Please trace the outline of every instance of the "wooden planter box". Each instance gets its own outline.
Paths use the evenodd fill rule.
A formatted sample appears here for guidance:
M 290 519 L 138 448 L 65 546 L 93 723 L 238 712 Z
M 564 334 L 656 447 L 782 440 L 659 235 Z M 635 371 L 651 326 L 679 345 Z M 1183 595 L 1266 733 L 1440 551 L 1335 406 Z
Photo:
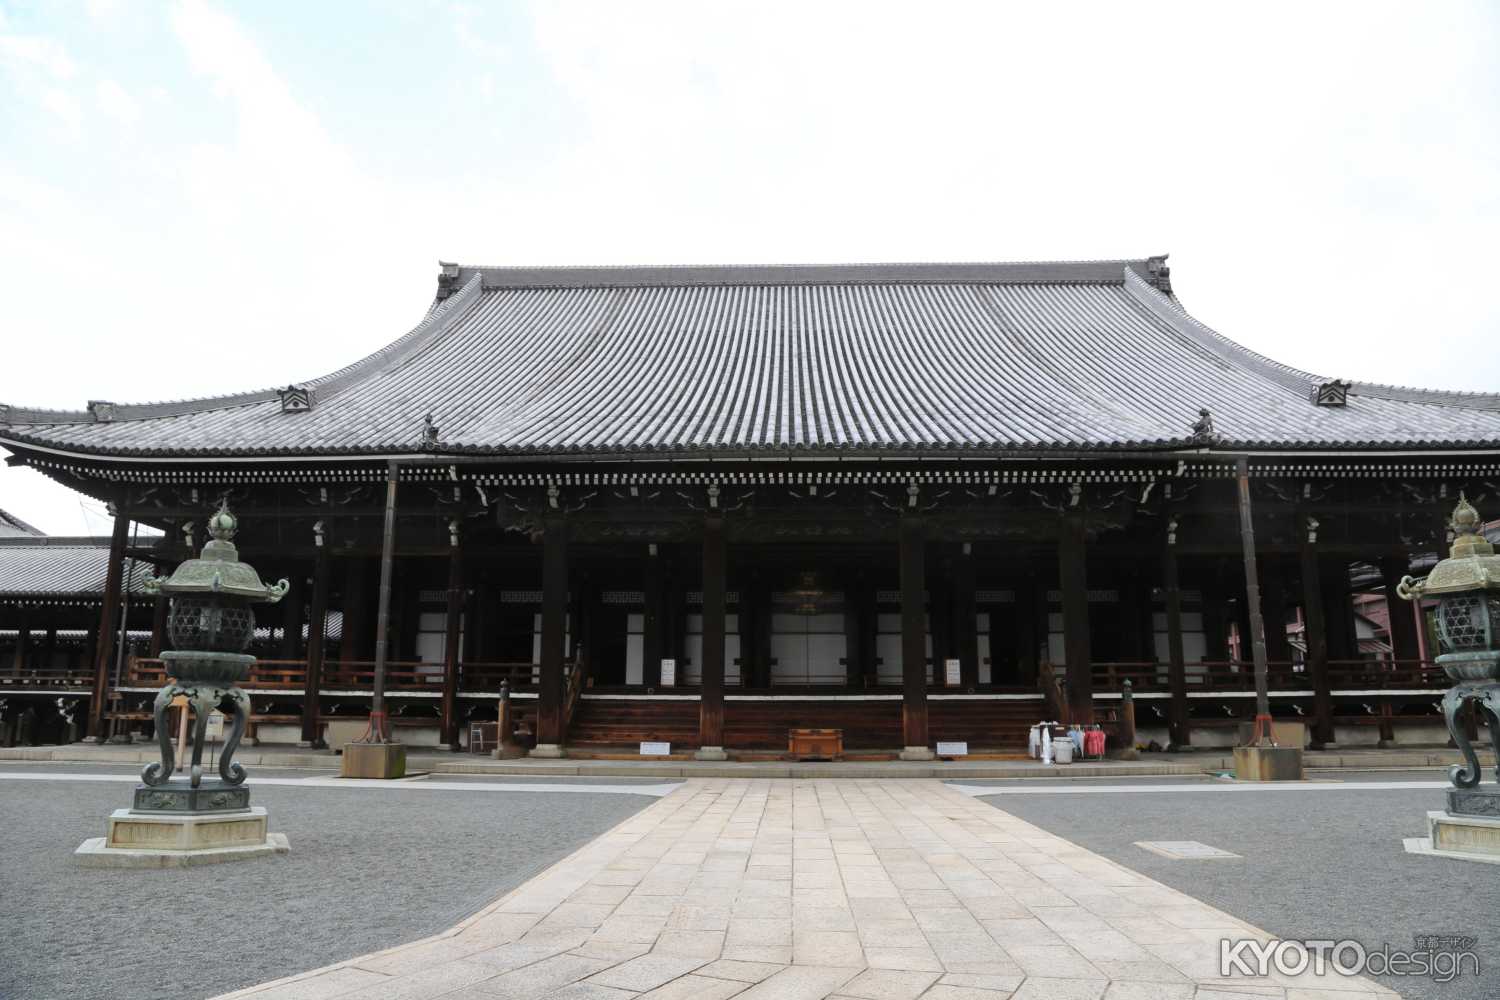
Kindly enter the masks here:
M 842 729 L 790 729 L 789 734 L 789 757 L 798 760 L 818 759 L 825 760 L 835 760 L 842 756 L 843 744 Z

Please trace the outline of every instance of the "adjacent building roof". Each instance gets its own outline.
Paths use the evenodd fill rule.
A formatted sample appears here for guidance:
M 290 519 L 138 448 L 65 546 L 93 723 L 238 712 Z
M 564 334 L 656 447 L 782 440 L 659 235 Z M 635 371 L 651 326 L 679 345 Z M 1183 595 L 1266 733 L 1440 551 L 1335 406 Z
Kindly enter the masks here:
M 110 538 L 42 536 L 0 538 L 0 598 L 29 597 L 59 599 L 100 599 L 104 591 L 109 560 Z M 147 562 L 126 560 L 125 569 L 131 573 L 127 583 L 131 592 L 143 593 L 143 581 L 152 568 Z
M 0 538 L 19 537 L 34 537 L 41 536 L 42 532 L 0 508 Z
M 1279 449 L 1486 449 L 1500 446 L 1500 395 L 1451 393 L 1342 382 L 1303 372 L 1246 350 L 1185 313 L 1172 293 L 1164 258 L 1073 263 L 727 267 L 499 268 L 444 265 L 437 297 L 421 324 L 400 340 L 338 372 L 290 388 L 144 406 L 96 402 L 79 413 L 0 407 L 0 443 L 110 456 L 317 456 L 446 453 L 655 457 L 921 453 L 1029 454 L 1080 450 Z M 1212 411 L 1212 426 L 1193 430 L 1201 409 Z

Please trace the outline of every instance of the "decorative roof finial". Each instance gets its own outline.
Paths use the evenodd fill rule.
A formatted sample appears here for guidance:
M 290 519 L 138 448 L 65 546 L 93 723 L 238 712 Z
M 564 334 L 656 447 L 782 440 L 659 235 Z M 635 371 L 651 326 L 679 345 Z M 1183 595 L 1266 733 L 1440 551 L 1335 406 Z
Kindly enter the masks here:
M 1206 407 L 1199 410 L 1199 419 L 1192 426 L 1192 439 L 1194 443 L 1207 445 L 1215 443 L 1220 439 L 1215 430 L 1211 413 Z
M 1452 558 L 1458 558 L 1474 555 L 1490 555 L 1495 550 L 1482 533 L 1483 524 L 1481 516 L 1475 507 L 1468 502 L 1463 492 L 1460 492 L 1460 498 L 1450 518 L 1450 525 L 1454 533 L 1454 539 L 1450 550 Z
M 433 414 L 429 412 L 425 418 L 422 436 L 422 445 L 429 448 L 436 447 L 439 442 L 439 438 L 440 428 L 434 423 Z

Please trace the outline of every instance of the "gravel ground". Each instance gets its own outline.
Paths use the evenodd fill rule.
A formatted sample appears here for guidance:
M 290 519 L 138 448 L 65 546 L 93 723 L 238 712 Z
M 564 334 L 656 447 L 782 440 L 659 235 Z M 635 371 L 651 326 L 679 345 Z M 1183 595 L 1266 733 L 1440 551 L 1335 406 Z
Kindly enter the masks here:
M 1417 934 L 1460 934 L 1475 937 L 1482 973 L 1443 983 L 1416 977 L 1375 977 L 1405 997 L 1426 1000 L 1492 1000 L 1500 995 L 1500 935 L 1494 921 L 1500 910 L 1500 867 L 1405 854 L 1402 839 L 1426 835 L 1425 812 L 1444 807 L 1442 789 L 1308 791 L 1087 793 L 1088 782 L 1069 783 L 1079 794 L 1028 794 L 1023 782 L 974 782 L 1014 789 L 1014 793 L 986 797 L 984 801 L 1286 939 L 1358 939 L 1368 950 L 1389 942 L 1393 949 L 1410 949 Z M 1195 840 L 1242 855 L 1243 860 L 1169 860 L 1133 845 L 1135 841 Z M 1445 777 L 1440 770 L 1337 775 L 1337 780 L 1357 785 L 1374 781 L 1436 781 Z M 1137 783 L 1203 785 L 1212 779 L 1141 778 Z
M 363 954 L 444 930 L 655 800 L 632 794 L 463 792 L 266 786 L 253 790 L 252 803 L 268 807 L 272 830 L 288 834 L 293 852 L 274 859 L 153 872 L 75 868 L 71 852 L 85 839 L 104 835 L 108 814 L 129 804 L 129 785 L 121 782 L 47 782 L 0 780 L 0 809 L 7 841 L 0 872 L 0 1000 L 158 1000 L 205 997 Z M 298 774 L 278 769 L 276 778 Z

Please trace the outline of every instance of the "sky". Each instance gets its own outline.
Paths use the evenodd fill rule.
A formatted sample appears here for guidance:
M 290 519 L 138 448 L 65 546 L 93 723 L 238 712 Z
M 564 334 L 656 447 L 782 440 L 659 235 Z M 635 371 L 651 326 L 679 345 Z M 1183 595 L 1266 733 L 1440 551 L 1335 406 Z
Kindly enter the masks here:
M 1187 310 L 1225 335 L 1278 360 L 1325 376 L 1437 388 L 1500 391 L 1500 298 L 1492 290 L 1500 209 L 1500 8 L 1495 3 L 1055 3 L 502 2 L 285 0 L 0 0 L 0 403 L 80 410 L 90 398 L 134 403 L 285 385 L 336 370 L 405 333 L 430 304 L 440 259 L 476 264 L 757 263 L 1099 259 L 1170 253 L 1174 288 Z M 53 534 L 108 533 L 103 508 L 29 470 L 0 468 L 0 507 Z

